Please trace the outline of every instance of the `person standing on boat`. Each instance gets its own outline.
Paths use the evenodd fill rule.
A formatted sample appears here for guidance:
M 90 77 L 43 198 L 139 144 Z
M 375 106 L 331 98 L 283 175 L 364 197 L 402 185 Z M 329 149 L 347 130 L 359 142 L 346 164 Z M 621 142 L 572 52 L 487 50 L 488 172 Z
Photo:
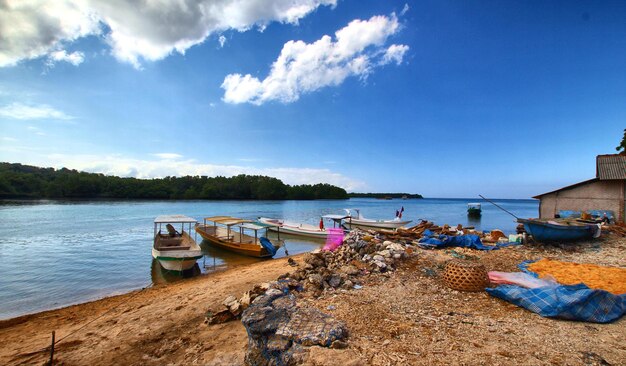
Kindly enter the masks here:
M 319 227 L 320 230 L 324 230 L 324 227 L 323 218 L 320 218 Z

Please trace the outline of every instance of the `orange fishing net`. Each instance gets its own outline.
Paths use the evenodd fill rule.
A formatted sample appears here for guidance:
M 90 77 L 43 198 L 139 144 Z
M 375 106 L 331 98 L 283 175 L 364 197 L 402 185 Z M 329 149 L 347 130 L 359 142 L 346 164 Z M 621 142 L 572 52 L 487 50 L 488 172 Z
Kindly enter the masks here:
M 583 264 L 567 262 L 563 262 L 546 259 L 542 259 L 529 265 L 528 269 L 536 273 L 541 277 L 548 275 L 552 275 L 559 283 L 568 285 L 582 283 L 593 289 L 602 289 L 617 295 L 626 293 L 626 269 L 615 267 L 605 267 L 592 264 Z

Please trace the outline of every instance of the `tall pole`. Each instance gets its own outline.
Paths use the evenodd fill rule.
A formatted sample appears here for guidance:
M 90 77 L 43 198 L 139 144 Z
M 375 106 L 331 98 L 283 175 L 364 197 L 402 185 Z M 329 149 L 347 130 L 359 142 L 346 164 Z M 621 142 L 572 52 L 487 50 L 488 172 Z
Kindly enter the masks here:
M 491 203 L 502 210 L 509 214 L 517 219 L 520 219 L 517 216 L 505 209 L 500 206 L 494 202 L 486 198 L 481 195 L 479 195 L 481 198 Z

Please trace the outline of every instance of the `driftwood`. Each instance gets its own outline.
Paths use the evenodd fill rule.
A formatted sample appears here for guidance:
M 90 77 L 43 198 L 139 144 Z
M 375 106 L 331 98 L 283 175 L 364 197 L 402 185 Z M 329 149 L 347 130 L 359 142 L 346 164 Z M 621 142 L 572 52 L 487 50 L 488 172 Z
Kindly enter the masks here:
M 620 223 L 612 225 L 608 225 L 605 229 L 603 226 L 603 230 L 605 230 L 621 236 L 623 237 L 626 236 L 626 224 Z
M 415 226 L 408 228 L 399 228 L 395 230 L 384 229 L 374 230 L 369 230 L 370 233 L 382 235 L 391 240 L 398 240 L 413 241 L 421 238 L 426 230 L 429 230 L 435 234 L 455 235 L 459 232 L 466 234 L 470 233 L 471 230 L 474 230 L 474 226 L 463 227 L 460 223 L 455 228 L 447 224 L 439 226 L 427 220 L 423 220 Z M 477 234 L 482 236 L 482 233 L 474 233 Z

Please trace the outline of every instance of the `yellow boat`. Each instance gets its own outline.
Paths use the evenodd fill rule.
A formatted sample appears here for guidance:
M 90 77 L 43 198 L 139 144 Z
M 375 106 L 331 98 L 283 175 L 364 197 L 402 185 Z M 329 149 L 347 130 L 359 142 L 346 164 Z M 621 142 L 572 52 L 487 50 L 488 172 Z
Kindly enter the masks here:
M 261 258 L 273 257 L 280 246 L 273 245 L 266 237 L 260 237 L 257 232 L 264 229 L 267 231 L 268 227 L 255 224 L 250 220 L 242 219 L 229 216 L 214 216 L 205 218 L 204 217 L 203 224 L 197 224 L 195 229 L 198 234 L 211 245 L 223 249 L 249 256 Z M 254 235 L 248 235 L 244 231 L 252 231 Z

